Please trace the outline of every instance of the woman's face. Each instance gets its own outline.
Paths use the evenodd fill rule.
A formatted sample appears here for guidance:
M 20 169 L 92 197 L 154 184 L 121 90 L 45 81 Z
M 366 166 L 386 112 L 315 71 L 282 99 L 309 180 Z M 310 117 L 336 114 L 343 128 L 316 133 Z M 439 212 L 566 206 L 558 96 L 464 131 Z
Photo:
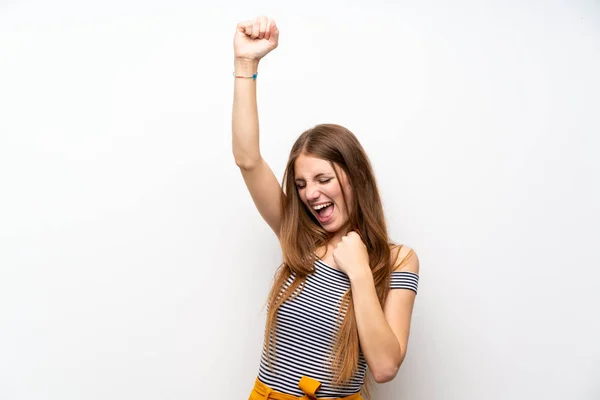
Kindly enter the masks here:
M 336 165 L 336 170 L 342 182 L 339 181 L 329 161 L 307 155 L 301 154 L 296 160 L 294 165 L 296 186 L 301 200 L 308 208 L 324 229 L 331 233 L 336 232 L 347 224 L 349 217 L 348 209 L 344 203 L 342 192 L 343 188 L 349 202 L 351 202 L 352 194 L 351 188 L 346 175 L 344 171 Z

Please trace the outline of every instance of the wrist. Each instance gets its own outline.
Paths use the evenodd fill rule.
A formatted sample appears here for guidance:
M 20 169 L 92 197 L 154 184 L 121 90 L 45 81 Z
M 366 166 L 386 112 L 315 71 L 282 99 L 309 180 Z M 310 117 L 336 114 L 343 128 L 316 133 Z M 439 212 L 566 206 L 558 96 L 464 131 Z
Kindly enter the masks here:
M 234 63 L 234 71 L 236 75 L 248 75 L 250 76 L 254 74 L 258 71 L 259 60 L 255 59 L 251 59 L 235 58 Z
M 351 282 L 355 281 L 359 281 L 367 279 L 373 279 L 372 272 L 369 266 L 367 265 L 362 265 L 350 270 L 352 271 L 347 274 Z

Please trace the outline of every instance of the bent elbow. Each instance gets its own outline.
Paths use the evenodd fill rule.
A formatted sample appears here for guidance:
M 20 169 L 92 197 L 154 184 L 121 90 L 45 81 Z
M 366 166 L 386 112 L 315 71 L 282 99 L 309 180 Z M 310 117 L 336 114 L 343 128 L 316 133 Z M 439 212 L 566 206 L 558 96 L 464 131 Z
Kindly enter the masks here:
M 373 377 L 376 383 L 380 384 L 389 382 L 395 378 L 399 370 L 399 366 L 390 366 L 392 367 L 383 368 L 376 370 L 372 371 Z
M 260 158 L 253 158 L 234 156 L 235 161 L 236 165 L 242 170 L 250 170 L 256 167 L 256 165 L 260 162 Z
M 384 361 L 382 360 L 374 365 L 369 365 L 375 382 L 380 383 L 387 383 L 395 378 L 404 360 L 405 353 L 401 350 L 393 356 Z

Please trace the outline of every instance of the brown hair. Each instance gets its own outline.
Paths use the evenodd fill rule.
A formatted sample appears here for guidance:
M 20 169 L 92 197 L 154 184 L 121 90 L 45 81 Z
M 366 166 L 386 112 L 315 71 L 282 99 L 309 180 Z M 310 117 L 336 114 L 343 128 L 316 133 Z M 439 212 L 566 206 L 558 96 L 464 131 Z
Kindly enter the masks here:
M 282 218 L 280 237 L 283 261 L 278 270 L 269 296 L 265 335 L 269 365 L 271 355 L 275 356 L 274 343 L 276 339 L 276 313 L 281 304 L 298 293 L 306 280 L 306 276 L 314 271 L 314 263 L 317 257 L 314 250 L 327 244 L 331 236 L 320 224 L 300 199 L 297 191 L 294 168 L 296 159 L 302 154 L 313 156 L 326 160 L 342 169 L 346 173 L 353 195 L 349 211 L 349 230 L 357 230 L 367 248 L 371 268 L 379 301 L 383 305 L 388 294 L 392 267 L 390 243 L 380 197 L 370 162 L 363 148 L 354 134 L 342 126 L 333 124 L 321 124 L 307 130 L 300 135 L 292 147 L 283 177 Z M 359 357 L 359 340 L 351 293 L 350 289 L 342 299 L 338 316 L 339 327 L 331 355 L 334 383 L 338 385 L 346 383 L 357 372 Z M 348 205 L 347 194 L 342 190 L 344 201 Z M 296 278 L 288 283 L 293 274 Z

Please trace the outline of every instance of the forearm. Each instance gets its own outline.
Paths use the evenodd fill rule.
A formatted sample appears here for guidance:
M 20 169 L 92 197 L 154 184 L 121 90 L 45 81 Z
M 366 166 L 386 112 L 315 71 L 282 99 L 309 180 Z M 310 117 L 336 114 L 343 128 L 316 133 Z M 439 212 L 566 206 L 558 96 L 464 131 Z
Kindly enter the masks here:
M 234 78 L 234 95 L 232 115 L 232 148 L 234 157 L 237 165 L 241 167 L 250 165 L 256 162 L 260 159 L 258 114 L 256 92 L 256 80 L 244 78 Z M 235 75 L 244 76 L 251 76 L 258 71 L 258 60 L 243 60 L 235 59 L 234 66 Z
M 371 270 L 367 266 L 357 271 L 354 275 L 350 277 L 354 308 L 361 348 L 370 369 L 377 382 L 385 382 L 392 379 L 396 374 L 402 361 L 402 351 L 399 341 L 387 321 L 378 299 Z

